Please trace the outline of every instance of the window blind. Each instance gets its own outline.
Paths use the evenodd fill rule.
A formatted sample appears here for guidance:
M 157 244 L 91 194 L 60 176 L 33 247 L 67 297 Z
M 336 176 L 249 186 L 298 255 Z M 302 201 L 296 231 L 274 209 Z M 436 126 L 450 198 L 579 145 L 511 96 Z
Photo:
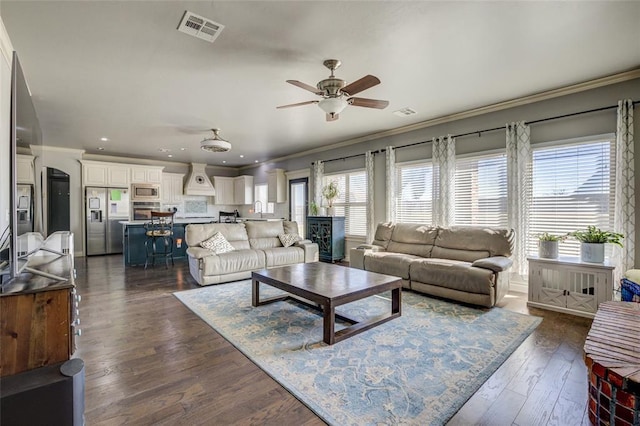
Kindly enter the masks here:
M 545 231 L 559 236 L 594 225 L 605 230 L 613 230 L 613 220 L 615 173 L 615 145 L 613 140 L 602 140 L 544 148 L 533 149 L 530 229 L 527 247 L 530 254 L 537 254 L 537 236 Z M 571 238 L 559 244 L 559 255 L 579 256 L 579 242 Z
M 396 186 L 397 190 L 395 203 L 396 211 L 396 221 L 400 222 L 432 224 L 433 176 L 433 167 L 431 161 L 426 162 L 407 164 L 397 164 L 396 169 Z
M 506 227 L 508 222 L 507 215 L 507 169 L 506 157 L 505 153 L 500 153 L 456 159 L 456 182 L 455 225 L 480 226 Z
M 347 236 L 353 236 L 366 237 L 367 227 L 367 217 L 366 213 L 367 203 L 366 171 L 362 170 L 338 174 L 325 175 L 323 178 L 323 186 L 332 181 L 336 182 L 339 189 L 339 196 L 334 200 L 333 204 L 336 216 L 345 216 L 345 232 Z

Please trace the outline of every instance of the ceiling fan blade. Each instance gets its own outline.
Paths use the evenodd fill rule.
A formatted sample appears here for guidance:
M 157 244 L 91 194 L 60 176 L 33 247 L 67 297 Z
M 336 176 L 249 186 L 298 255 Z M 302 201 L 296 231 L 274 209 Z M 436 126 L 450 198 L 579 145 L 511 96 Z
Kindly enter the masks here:
M 315 87 L 299 81 L 295 80 L 286 80 L 286 82 L 316 94 L 320 94 L 321 92 L 320 90 Z
M 344 92 L 351 96 L 374 86 L 380 84 L 380 80 L 376 77 L 372 75 L 368 75 L 356 81 L 351 83 L 342 89 L 342 92 Z
M 315 104 L 319 102 L 318 100 L 311 100 L 313 101 L 309 101 L 298 103 L 285 105 L 276 107 L 278 109 L 288 108 L 293 107 L 306 105 L 311 104 Z
M 348 99 L 349 104 L 353 106 L 372 108 L 383 109 L 387 107 L 390 101 L 364 98 L 353 97 Z
M 327 113 L 326 116 L 326 122 L 335 121 L 339 119 L 339 114 L 331 114 Z

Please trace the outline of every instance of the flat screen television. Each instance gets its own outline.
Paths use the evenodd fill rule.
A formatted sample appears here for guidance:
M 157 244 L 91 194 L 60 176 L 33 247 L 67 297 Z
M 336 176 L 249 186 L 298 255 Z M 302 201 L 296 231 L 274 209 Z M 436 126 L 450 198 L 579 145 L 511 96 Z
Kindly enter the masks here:
M 12 278 L 18 275 L 22 264 L 17 255 L 18 219 L 17 209 L 19 205 L 19 198 L 17 178 L 17 155 L 20 150 L 29 150 L 32 145 L 42 145 L 42 134 L 33 102 L 17 53 L 13 52 L 11 75 L 10 132 L 9 141 L 10 145 L 9 149 L 10 155 L 9 163 L 10 175 L 9 182 L 0 182 L 1 185 L 9 185 L 9 209 L 10 215 L 8 227 L 0 233 L 0 248 L 3 252 L 2 259 L 7 259 L 2 271 L 5 276 Z M 39 213 L 34 211 L 34 215 Z

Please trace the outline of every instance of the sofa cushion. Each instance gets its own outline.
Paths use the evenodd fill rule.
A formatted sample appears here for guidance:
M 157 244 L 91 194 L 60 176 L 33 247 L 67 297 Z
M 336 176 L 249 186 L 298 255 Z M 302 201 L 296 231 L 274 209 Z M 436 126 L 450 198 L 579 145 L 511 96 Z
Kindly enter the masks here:
M 285 233 L 283 234 L 279 234 L 278 237 L 282 243 L 283 247 L 288 247 L 303 239 L 299 235 L 295 234 Z
M 404 223 L 397 223 L 393 228 L 391 239 L 388 244 L 386 249 L 390 252 L 403 253 L 410 254 L 422 257 L 430 257 L 432 249 L 438 233 L 438 228 L 428 226 L 420 224 Z
M 208 239 L 201 242 L 201 246 L 217 254 L 225 253 L 229 252 L 234 251 L 234 247 L 230 244 L 220 232 L 216 232 L 212 237 Z
M 385 223 L 378 223 L 372 244 L 383 247 L 385 250 L 390 242 L 394 226 L 392 222 L 387 222 Z
M 421 259 L 421 256 L 391 252 L 379 251 L 377 252 L 367 252 L 364 257 L 364 269 L 371 272 L 375 272 L 390 275 L 397 276 L 404 279 L 409 279 L 409 265 L 412 261 Z
M 270 267 L 288 265 L 298 263 L 304 263 L 305 261 L 304 250 L 299 247 L 279 247 L 277 248 L 263 249 L 265 257 L 266 267 Z
M 213 254 L 202 259 L 203 265 L 203 275 L 221 275 L 254 270 L 265 268 L 265 257 L 262 251 L 250 249 L 244 249 L 226 253 L 218 254 Z
M 282 221 L 284 232 L 286 234 L 292 234 L 299 235 L 299 231 L 297 222 L 295 221 Z
M 246 222 L 246 226 L 250 247 L 254 249 L 262 249 L 278 247 L 284 247 L 277 236 L 284 233 L 283 221 L 250 221 Z
M 490 270 L 482 268 L 473 267 L 471 263 L 457 260 L 434 258 L 412 261 L 409 267 L 410 280 L 428 284 L 445 287 L 465 292 L 483 294 L 490 294 L 491 288 L 494 284 L 494 273 Z
M 212 237 L 216 232 L 220 232 L 225 238 L 236 250 L 249 249 L 249 243 L 247 234 L 244 223 L 215 223 L 211 224 L 190 224 L 185 227 L 185 238 L 186 242 L 189 247 L 200 246 L 202 241 L 206 240 Z
M 431 256 L 435 258 L 448 258 L 462 260 L 472 262 L 482 257 L 503 256 L 508 257 L 512 255 L 514 240 L 514 230 L 502 228 L 478 227 L 469 227 L 457 226 L 448 228 L 441 228 L 437 238 L 435 242 L 435 246 Z M 456 250 L 462 250 L 458 254 Z

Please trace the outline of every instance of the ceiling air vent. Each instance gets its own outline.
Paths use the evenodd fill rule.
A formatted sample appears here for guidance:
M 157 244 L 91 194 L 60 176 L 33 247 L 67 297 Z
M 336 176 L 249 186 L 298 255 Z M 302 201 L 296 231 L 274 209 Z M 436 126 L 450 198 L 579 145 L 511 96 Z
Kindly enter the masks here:
M 416 114 L 416 111 L 408 107 L 406 107 L 399 110 L 393 112 L 394 115 L 400 116 L 402 117 L 411 115 Z
M 209 42 L 213 42 L 224 28 L 224 25 L 220 24 L 198 15 L 186 10 L 177 29 L 182 32 L 195 37 L 205 40 Z

